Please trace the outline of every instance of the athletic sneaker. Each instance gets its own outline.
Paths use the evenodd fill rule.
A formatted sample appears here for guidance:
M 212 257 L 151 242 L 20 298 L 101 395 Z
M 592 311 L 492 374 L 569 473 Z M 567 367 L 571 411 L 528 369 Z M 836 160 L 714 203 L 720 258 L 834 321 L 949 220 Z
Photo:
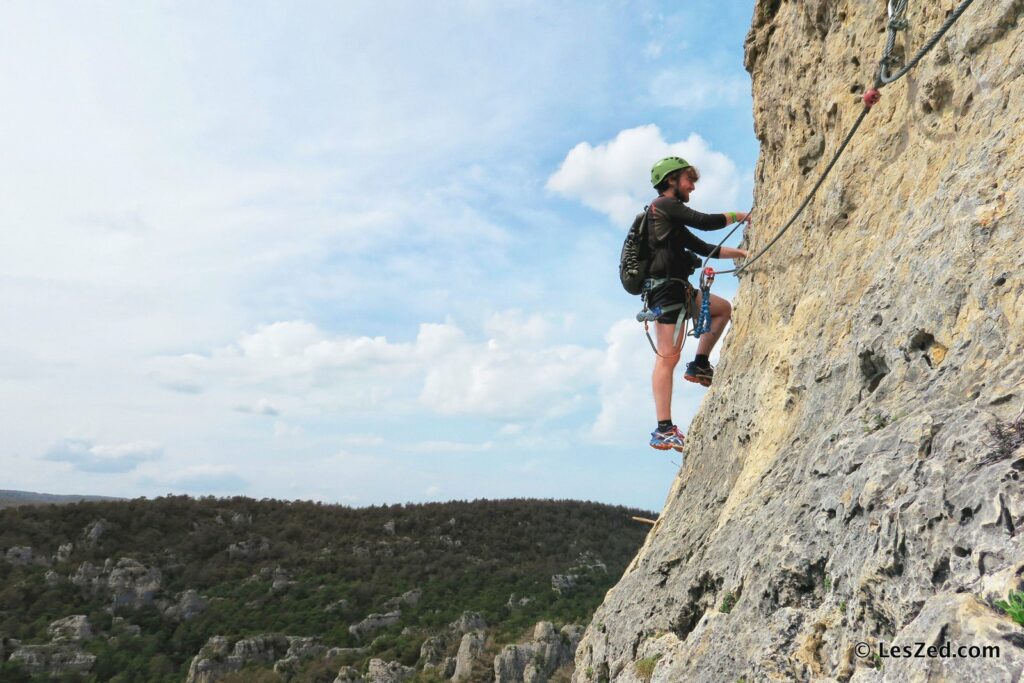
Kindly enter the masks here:
M 665 450 L 674 449 L 681 452 L 685 449 L 685 435 L 676 426 L 672 426 L 669 431 L 663 432 L 656 431 L 652 432 L 650 444 L 653 448 L 660 450 Z
M 714 373 L 714 369 L 711 365 L 705 366 L 698 365 L 695 361 L 691 361 L 686 367 L 684 375 L 684 379 L 688 381 L 700 384 L 706 387 L 711 385 Z

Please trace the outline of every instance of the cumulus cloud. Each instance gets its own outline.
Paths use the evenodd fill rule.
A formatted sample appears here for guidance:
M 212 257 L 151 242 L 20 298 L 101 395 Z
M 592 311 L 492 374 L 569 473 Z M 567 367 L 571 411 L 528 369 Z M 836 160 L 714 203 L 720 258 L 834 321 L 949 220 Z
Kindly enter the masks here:
M 469 342 L 453 330 L 447 332 L 449 352 L 436 355 L 427 371 L 420 397 L 421 402 L 442 414 L 477 414 L 512 419 L 565 414 L 582 400 L 582 393 L 595 384 L 594 370 L 599 366 L 602 354 L 600 350 L 569 344 L 549 344 L 545 334 L 547 324 L 536 316 L 526 318 L 512 312 L 493 316 L 486 326 L 490 337 L 482 343 Z M 423 342 L 424 347 L 434 342 Z
M 627 225 L 651 198 L 650 169 L 654 162 L 666 156 L 681 156 L 699 168 L 701 177 L 690 203 L 694 208 L 708 212 L 732 210 L 736 207 L 740 188 L 740 176 L 735 163 L 723 153 L 714 151 L 705 140 L 695 133 L 680 142 L 667 142 L 658 126 L 651 124 L 621 131 L 612 141 L 594 146 L 587 142 L 581 142 L 568 152 L 559 169 L 547 181 L 547 189 L 569 198 L 577 199 L 587 206 L 608 215 L 616 224 Z
M 158 459 L 163 455 L 163 448 L 159 443 L 145 441 L 114 445 L 96 444 L 89 440 L 67 439 L 52 447 L 43 457 L 48 461 L 69 463 L 78 471 L 93 473 L 123 473 L 132 471 L 142 463 Z
M 226 381 L 265 386 L 283 391 L 293 391 L 336 383 L 343 374 L 373 368 L 379 370 L 407 365 L 408 350 L 405 345 L 389 343 L 384 337 L 330 337 L 311 323 L 299 320 L 276 322 L 241 336 L 237 342 L 214 350 L 206 355 L 194 353 L 158 358 L 153 361 L 152 377 L 164 387 L 179 391 L 184 387 L 203 388 Z M 267 413 L 267 402 L 261 411 L 257 402 L 255 412 Z
M 590 429 L 591 437 L 597 442 L 610 444 L 636 442 L 637 434 L 653 427 L 656 421 L 650 378 L 655 357 L 639 325 L 633 320 L 621 320 L 611 327 L 605 337 L 607 349 L 598 373 L 600 384 L 598 391 L 600 402 L 599 412 Z M 696 346 L 696 340 L 689 337 L 684 345 L 683 355 L 674 375 L 672 418 L 677 425 L 687 425 L 699 408 L 706 390 L 682 379 L 682 365 L 692 359 Z M 710 359 L 713 364 L 717 364 L 722 341 L 713 350 Z M 721 339 L 729 333 L 728 325 Z
M 333 406 L 364 407 L 371 404 L 392 411 L 411 410 L 417 402 L 437 413 L 447 415 L 482 415 L 513 419 L 541 419 L 565 414 L 584 404 L 597 383 L 595 372 L 602 362 L 603 350 L 559 342 L 557 333 L 565 327 L 567 321 L 513 310 L 494 313 L 485 321 L 483 338 L 473 338 L 453 322 L 421 324 L 413 342 L 392 342 L 383 337 L 331 335 L 305 321 L 278 322 L 241 336 L 236 342 L 204 354 L 193 353 L 155 359 L 152 376 L 165 387 L 197 386 L 234 392 L 233 403 L 264 414 L 290 398 L 307 406 L 318 401 L 334 402 Z
M 621 440 L 624 434 L 635 433 L 653 421 L 654 411 L 649 379 L 654 358 L 640 327 L 635 320 L 621 320 L 613 325 L 605 337 L 607 350 L 598 374 L 600 380 L 599 395 L 601 404 L 599 412 L 591 428 L 591 436 L 600 442 L 615 442 Z

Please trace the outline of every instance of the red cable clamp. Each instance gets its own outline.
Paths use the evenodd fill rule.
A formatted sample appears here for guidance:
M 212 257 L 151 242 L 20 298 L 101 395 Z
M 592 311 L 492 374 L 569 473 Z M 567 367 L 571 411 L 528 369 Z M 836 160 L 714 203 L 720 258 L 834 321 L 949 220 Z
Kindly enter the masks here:
M 863 96 L 863 100 L 866 107 L 869 108 L 880 101 L 881 94 L 878 89 L 873 88 L 867 91 Z

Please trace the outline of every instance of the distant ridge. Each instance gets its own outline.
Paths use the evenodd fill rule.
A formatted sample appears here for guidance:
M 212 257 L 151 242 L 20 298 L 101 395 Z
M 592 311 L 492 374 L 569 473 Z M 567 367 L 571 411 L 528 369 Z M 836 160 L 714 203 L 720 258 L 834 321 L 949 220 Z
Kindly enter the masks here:
M 0 508 L 16 507 L 26 505 L 39 505 L 54 504 L 61 505 L 87 501 L 115 501 L 124 499 L 113 497 L 69 494 L 65 495 L 51 494 L 10 490 L 0 490 Z

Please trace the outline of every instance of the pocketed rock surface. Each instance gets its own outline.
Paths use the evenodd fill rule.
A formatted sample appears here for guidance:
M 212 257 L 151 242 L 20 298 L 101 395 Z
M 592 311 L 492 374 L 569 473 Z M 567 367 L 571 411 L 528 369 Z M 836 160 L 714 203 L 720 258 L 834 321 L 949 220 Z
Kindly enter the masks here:
M 1024 629 L 993 604 L 1024 587 L 1024 448 L 992 431 L 1024 412 L 1024 110 L 1024 0 L 978 0 L 912 73 L 888 87 L 804 215 L 755 266 L 743 275 L 714 383 L 690 428 L 688 456 L 641 551 L 596 613 L 577 652 L 574 681 L 857 681 L 1018 681 L 1024 676 Z M 886 2 L 861 0 L 758 0 L 746 46 L 746 66 L 753 80 L 755 131 L 762 148 L 756 171 L 754 226 L 747 231 L 745 246 L 755 251 L 767 244 L 809 191 L 862 109 L 859 96 L 870 86 L 885 42 Z M 898 37 L 897 54 L 916 52 L 957 2 L 910 0 L 909 29 Z M 878 653 L 916 643 L 999 648 L 999 656 L 895 659 Z

